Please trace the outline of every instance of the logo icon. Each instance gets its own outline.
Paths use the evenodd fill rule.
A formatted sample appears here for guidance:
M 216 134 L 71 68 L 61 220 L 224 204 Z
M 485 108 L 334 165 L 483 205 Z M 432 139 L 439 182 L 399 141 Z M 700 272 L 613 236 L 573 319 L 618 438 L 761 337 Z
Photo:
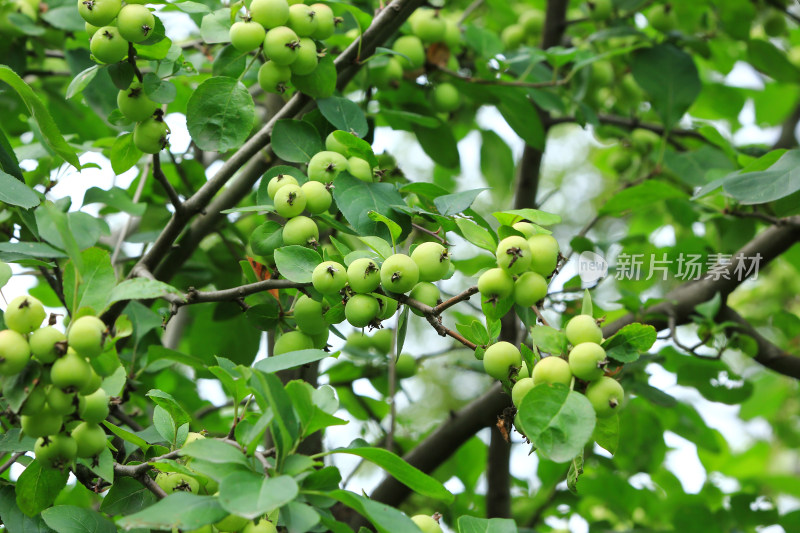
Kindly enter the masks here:
M 608 262 L 600 255 L 590 251 L 583 251 L 578 258 L 578 273 L 583 283 L 592 283 L 597 281 L 604 277 L 608 274 Z

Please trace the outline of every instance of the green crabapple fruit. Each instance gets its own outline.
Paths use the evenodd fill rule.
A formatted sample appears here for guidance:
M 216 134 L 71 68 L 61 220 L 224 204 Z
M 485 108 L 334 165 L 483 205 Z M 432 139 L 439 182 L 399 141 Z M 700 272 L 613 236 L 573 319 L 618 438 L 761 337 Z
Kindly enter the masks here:
M 403 379 L 411 377 L 415 375 L 417 371 L 417 366 L 416 359 L 410 354 L 402 353 L 397 359 L 395 365 L 396 376 L 400 379 Z
M 121 9 L 121 0 L 78 0 L 77 5 L 80 16 L 87 22 L 95 26 L 100 27 L 107 25 L 117 16 Z
M 326 183 L 333 181 L 339 173 L 348 169 L 348 160 L 343 156 L 337 152 L 324 150 L 319 152 L 312 157 L 308 164 L 308 176 L 310 180 Z
M 308 181 L 301 186 L 301 189 L 305 195 L 306 199 L 306 210 L 312 214 L 320 214 L 328 211 L 332 203 L 333 199 L 327 185 L 321 182 L 313 181 Z
M 254 0 L 250 5 L 249 12 L 251 19 L 268 29 L 285 25 L 289 17 L 289 3 L 285 0 Z
M 348 349 L 354 349 L 363 351 L 368 352 L 373 346 L 372 338 L 360 332 L 353 332 L 347 336 L 346 345 Z
M 277 533 L 277 529 L 273 522 L 263 519 L 257 523 L 250 521 L 241 531 L 241 533 Z
M 274 201 L 275 211 L 281 216 L 288 219 L 300 215 L 306 207 L 306 200 L 305 195 L 300 187 L 296 185 L 288 184 L 278 189 L 275 194 Z
M 347 270 L 348 281 L 351 289 L 356 293 L 369 293 L 375 290 L 379 285 L 381 280 L 380 275 L 380 268 L 375 260 L 368 258 L 360 258 L 353 261 L 349 266 Z
M 582 380 L 591 381 L 598 379 L 604 374 L 604 363 L 606 356 L 605 350 L 597 344 L 590 342 L 584 342 L 573 347 L 569 354 L 569 367 L 573 375 Z
M 438 303 L 440 298 L 440 292 L 437 286 L 430 282 L 423 281 L 414 286 L 409 295 L 411 298 L 431 307 L 435 307 Z M 423 316 L 424 314 L 412 306 L 411 311 L 418 316 Z
M 594 408 L 596 413 L 599 418 L 606 418 L 612 416 L 616 411 L 620 405 L 624 397 L 624 392 L 623 388 L 617 381 L 612 378 L 604 376 L 589 384 L 586 390 L 585 394 Z
M 150 99 L 145 93 L 142 85 L 138 80 L 134 80 L 128 89 L 119 91 L 117 98 L 117 104 L 120 111 L 126 118 L 134 122 L 139 122 L 145 120 L 153 115 L 159 105 Z M 125 7 L 134 7 L 134 5 Z
M 263 45 L 264 54 L 277 65 L 288 66 L 297 59 L 297 49 L 299 46 L 299 38 L 293 30 L 285 26 L 278 26 L 267 31 Z
M 512 50 L 520 46 L 525 41 L 526 35 L 524 27 L 520 24 L 513 24 L 505 27 L 502 31 L 500 36 L 504 47 L 508 50 Z
M 500 241 L 496 253 L 496 257 L 498 266 L 513 275 L 520 274 L 529 268 L 531 261 L 531 254 L 528 242 L 524 237 L 516 236 L 510 236 Z
M 436 111 L 446 113 L 454 111 L 460 106 L 460 96 L 458 91 L 454 85 L 445 82 L 437 84 L 432 91 L 432 102 Z
M 411 35 L 406 35 L 398 38 L 394 43 L 392 49 L 399 54 L 398 60 L 404 70 L 415 70 L 420 68 L 424 65 L 426 57 L 424 45 L 418 37 Z
M 480 293 L 484 298 L 484 300 L 494 304 L 500 299 L 510 296 L 514 289 L 514 280 L 506 271 L 500 268 L 493 268 L 486 271 L 479 276 L 477 285 Z
M 107 329 L 103 321 L 96 317 L 92 316 L 82 316 L 75 320 L 70 326 L 67 335 L 68 345 L 83 357 L 93 358 L 102 353 L 104 341 Z
M 295 61 L 289 67 L 292 73 L 301 76 L 310 74 L 318 67 L 318 54 L 315 42 L 311 38 L 304 37 L 299 40 L 299 45 L 297 49 L 297 56 Z
M 535 384 L 533 379 L 529 377 L 520 379 L 516 382 L 512 388 L 512 401 L 515 406 L 519 407 L 525 395 L 532 390 Z
M 572 380 L 572 374 L 569 363 L 560 357 L 554 356 L 549 356 L 542 359 L 534 365 L 532 375 L 533 382 L 537 385 L 543 383 L 560 383 L 569 386 Z
M 107 418 L 109 411 L 109 397 L 103 389 L 99 389 L 88 395 L 79 395 L 78 414 L 81 419 L 87 422 L 98 424 Z
M 592 0 L 587 3 L 589 10 L 590 17 L 595 20 L 606 20 L 611 16 L 613 9 L 613 5 L 612 0 Z
M 658 31 L 662 33 L 668 33 L 673 30 L 678 26 L 678 20 L 674 10 L 671 4 L 667 3 L 668 4 L 658 4 L 652 7 L 647 14 L 647 18 L 651 26 Z
M 513 344 L 503 341 L 490 345 L 484 353 L 483 363 L 485 372 L 497 380 L 508 380 L 511 369 L 520 367 L 522 362 L 520 351 Z
M 5 311 L 4 318 L 7 327 L 21 334 L 28 334 L 39 328 L 46 317 L 46 312 L 41 302 L 32 296 L 22 295 L 13 299 L 8 305 Z
M 22 415 L 38 415 L 41 410 L 46 406 L 46 394 L 43 386 L 36 386 L 30 393 L 19 412 Z
M 172 494 L 176 492 L 189 492 L 197 495 L 199 489 L 199 482 L 193 477 L 185 474 L 174 472 L 160 472 L 156 477 L 155 482 L 168 494 Z
M 348 159 L 348 172 L 353 176 L 362 181 L 370 183 L 374 181 L 374 175 L 373 170 L 369 162 L 362 158 L 354 156 Z
M 136 124 L 134 128 L 133 135 L 134 145 L 140 150 L 145 153 L 154 154 L 158 153 L 169 145 L 168 138 L 170 131 L 161 114 L 157 112 L 152 116 Z
M 519 22 L 525 29 L 527 33 L 537 34 L 542 32 L 544 21 L 544 12 L 537 9 L 528 9 L 520 15 Z
M 379 301 L 380 310 L 378 318 L 381 320 L 386 320 L 390 318 L 394 315 L 398 308 L 398 301 L 392 298 L 388 297 L 384 295 L 376 294 L 372 294 Z
M 409 291 L 419 282 L 419 270 L 416 264 L 409 256 L 402 254 L 394 254 L 386 259 L 381 267 L 381 282 L 384 289 L 396 293 L 404 293 Z
M 90 458 L 99 455 L 107 446 L 106 434 L 100 425 L 95 423 L 89 423 L 84 421 L 76 426 L 71 432 L 71 436 L 75 441 L 77 445 L 77 456 L 83 458 Z
M 58 434 L 47 437 L 40 437 L 36 442 L 34 448 L 36 459 L 39 463 L 47 468 L 54 469 L 62 469 L 72 463 L 76 457 L 77 449 L 77 445 L 75 441 L 71 436 L 64 434 Z
M 325 308 L 322 303 L 315 300 L 303 294 L 294 304 L 293 314 L 299 330 L 308 335 L 317 335 L 328 331 L 328 325 L 324 317 Z
M 423 533 L 442 533 L 443 531 L 441 527 L 437 521 L 430 516 L 424 515 L 416 515 L 411 517 L 411 519 Z
M 409 19 L 412 31 L 420 40 L 426 43 L 431 43 L 440 41 L 445 37 L 446 26 L 444 20 L 440 18 L 437 10 L 421 8 L 414 12 L 414 16 Z
M 34 415 L 24 415 L 20 417 L 20 423 L 22 432 L 26 435 L 32 438 L 37 438 L 57 434 L 60 430 L 63 423 L 63 417 L 54 412 L 46 405 L 42 410 Z
M 308 37 L 314 34 L 317 29 L 317 24 L 316 14 L 314 10 L 311 6 L 301 3 L 297 3 L 289 6 L 289 18 L 287 24 L 299 37 Z
M 319 292 L 323 294 L 332 294 L 341 291 L 346 285 L 348 281 L 347 270 L 340 264 L 333 261 L 324 261 L 315 267 L 312 273 L 312 286 Z
M 103 379 L 94 369 L 90 363 L 90 377 L 86 384 L 78 390 L 78 394 L 86 395 L 91 394 L 98 390 L 102 384 Z
M 410 255 L 411 259 L 417 264 L 419 271 L 419 279 L 422 281 L 437 281 L 442 279 L 447 275 L 450 265 L 450 257 L 448 249 L 436 242 L 424 242 L 415 248 Z
M 546 296 L 548 287 L 546 280 L 539 274 L 535 272 L 525 272 L 516 279 L 513 291 L 515 303 L 522 307 L 529 307 L 535 304 Z
M 267 61 L 259 68 L 258 75 L 258 81 L 259 85 L 264 91 L 278 94 L 282 94 L 286 92 L 287 86 L 291 79 L 292 71 L 288 66 L 279 65 L 273 61 Z
M 527 242 L 531 253 L 531 258 L 530 269 L 545 277 L 550 276 L 555 269 L 557 264 L 559 251 L 559 245 L 555 238 L 550 235 L 542 234 L 537 234 L 530 237 Z
M 379 303 L 373 296 L 366 294 L 355 294 L 349 298 L 345 306 L 345 315 L 348 322 L 353 326 L 359 328 L 367 326 L 377 318 L 379 311 Z
M 249 523 L 248 519 L 232 514 L 214 524 L 214 526 L 219 532 L 226 533 L 231 533 L 238 532 Z
M 133 4 L 126 4 L 119 12 L 117 19 L 117 26 L 122 37 L 129 42 L 138 43 L 145 41 L 155 27 L 155 18 L 148 8 L 143 5 Z
M 76 410 L 75 400 L 76 396 L 74 393 L 67 393 L 52 385 L 48 385 L 45 393 L 47 404 L 53 412 L 59 415 L 64 416 L 71 414 Z
M 394 340 L 394 334 L 392 329 L 380 329 L 371 337 L 369 337 L 371 342 L 371 347 L 375 349 L 380 355 L 386 355 L 391 351 Z
M 288 220 L 284 226 L 282 232 L 283 241 L 285 245 L 299 245 L 304 246 L 309 245 L 316 246 L 319 238 L 319 230 L 317 224 L 310 218 L 303 216 L 297 216 Z
M 331 132 L 326 138 L 325 142 L 325 146 L 327 151 L 332 151 L 340 154 L 346 156 L 348 150 L 347 146 L 340 142 L 333 134 L 337 132 Z
M 529 222 L 523 221 L 513 223 L 512 228 L 522 233 L 525 238 L 530 238 L 536 233 L 536 229 L 534 225 Z
M 590 343 L 601 344 L 603 339 L 602 331 L 593 317 L 589 315 L 580 314 L 573 317 L 566 325 L 565 332 L 567 339 L 573 346 L 583 343 Z
M 92 54 L 99 62 L 107 64 L 113 64 L 121 61 L 128 55 L 128 42 L 124 40 L 116 26 L 103 26 L 92 37 L 90 43 L 90 50 Z
M 196 432 L 189 432 L 187 435 L 186 439 L 183 444 L 184 447 L 198 440 L 202 440 L 206 438 L 202 433 Z
M 0 375 L 5 376 L 16 375 L 24 369 L 30 360 L 30 348 L 28 343 L 24 336 L 13 330 L 2 330 L 0 333 Z
M 785 15 L 779 11 L 772 11 L 763 22 L 764 32 L 770 37 L 779 37 L 786 31 L 787 27 Z
M 238 21 L 231 26 L 229 33 L 231 44 L 238 50 L 242 52 L 249 52 L 261 46 L 266 36 L 266 32 L 263 26 L 257 22 L 249 21 Z
M 72 349 L 68 349 L 67 353 L 62 357 L 54 362 L 50 372 L 52 384 L 63 390 L 71 392 L 77 391 L 85 387 L 91 378 L 91 367 L 85 359 Z
M 309 6 L 313 9 L 317 23 L 316 29 L 311 36 L 313 39 L 321 41 L 329 38 L 335 33 L 336 21 L 333 11 L 328 5 L 320 3 L 316 3 Z
M 280 355 L 286 353 L 313 348 L 313 341 L 309 336 L 299 331 L 290 331 L 281 335 L 275 342 L 273 350 L 273 355 Z
M 271 179 L 268 183 L 267 190 L 268 196 L 272 199 L 274 199 L 275 195 L 280 188 L 286 185 L 299 185 L 296 179 L 292 176 L 288 174 L 278 174 Z

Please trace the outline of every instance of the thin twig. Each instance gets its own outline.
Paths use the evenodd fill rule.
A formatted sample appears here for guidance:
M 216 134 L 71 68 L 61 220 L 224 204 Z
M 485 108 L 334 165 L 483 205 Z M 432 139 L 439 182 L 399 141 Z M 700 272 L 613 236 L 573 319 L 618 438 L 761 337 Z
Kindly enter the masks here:
M 116 265 L 119 253 L 120 253 L 122 245 L 133 223 L 134 219 L 139 218 L 131 214 L 126 221 L 124 226 L 121 230 L 114 247 L 111 258 L 112 265 Z M 132 199 L 133 203 L 137 203 L 141 197 L 146 182 L 149 175 L 149 169 L 150 161 L 146 162 L 142 171 L 140 179 Z
M 166 177 L 161 167 L 159 154 L 153 154 L 153 176 L 161 185 L 164 189 L 176 212 L 179 212 L 183 210 L 183 204 L 179 196 Z
M 432 231 L 427 229 L 422 226 L 412 222 L 412 227 L 419 231 L 424 233 L 438 240 L 441 244 L 445 245 L 449 244 L 446 239 L 446 238 L 439 235 L 439 231 L 441 231 L 441 227 L 436 231 Z
M 128 61 L 131 65 L 137 78 L 140 83 L 143 82 L 143 77 L 142 73 L 138 67 L 136 63 L 136 51 L 133 43 L 129 43 L 128 52 Z
M 25 455 L 25 452 L 16 452 L 4 463 L 0 467 L 0 474 L 4 473 L 7 470 L 22 456 Z
M 539 82 L 530 82 L 510 80 L 477 78 L 461 75 L 460 73 L 441 67 L 438 70 L 445 74 L 459 79 L 468 83 L 472 83 L 480 85 L 491 85 L 515 87 L 530 88 L 541 88 L 556 87 L 564 85 L 569 82 L 568 78 Z
M 550 326 L 550 325 L 536 305 L 532 305 L 531 308 L 534 312 L 541 323 L 545 326 L 551 327 Z
M 460 302 L 468 300 L 470 297 L 478 292 L 478 286 L 471 286 L 460 293 L 444 301 L 433 308 L 433 314 L 439 315 L 447 309 Z

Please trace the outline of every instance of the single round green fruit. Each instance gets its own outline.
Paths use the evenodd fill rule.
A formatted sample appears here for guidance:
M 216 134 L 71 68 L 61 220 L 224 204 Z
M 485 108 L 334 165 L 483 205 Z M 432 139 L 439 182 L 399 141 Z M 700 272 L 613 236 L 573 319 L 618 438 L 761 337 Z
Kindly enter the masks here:
M 494 304 L 499 300 L 510 296 L 514 289 L 514 281 L 510 274 L 501 268 L 493 268 L 486 271 L 479 276 L 477 286 L 483 300 Z
M 602 331 L 593 317 L 589 315 L 582 314 L 574 317 L 568 322 L 565 331 L 567 339 L 573 346 L 583 343 L 590 343 L 601 344 L 603 339 Z
M 290 69 L 293 74 L 303 76 L 311 74 L 317 68 L 319 59 L 316 44 L 312 39 L 304 37 L 299 40 L 299 46 L 297 49 L 297 59 L 290 65 Z
M 277 528 L 275 524 L 265 519 L 262 519 L 257 523 L 250 521 L 241 531 L 241 533 L 277 533 Z
M 134 122 L 138 122 L 143 121 L 152 116 L 159 107 L 159 105 L 150 99 L 145 93 L 142 85 L 138 80 L 134 80 L 128 89 L 119 91 L 117 98 L 117 104 L 120 111 L 126 118 Z M 134 7 L 134 5 L 125 7 Z
M 143 5 L 133 4 L 127 4 L 120 9 L 117 19 L 117 26 L 122 38 L 130 42 L 137 43 L 145 41 L 150 35 L 155 26 L 155 18 L 152 12 L 148 8 Z
M 617 381 L 612 378 L 604 376 L 594 382 L 590 383 L 586 390 L 586 396 L 589 400 L 594 408 L 596 413 L 599 418 L 606 418 L 614 415 L 624 399 L 624 392 L 623 388 Z
M 52 385 L 48 385 L 45 392 L 48 407 L 49 407 L 52 412 L 62 416 L 65 416 L 75 412 L 77 402 L 75 393 L 68 393 L 63 391 L 57 387 Z
M 155 482 L 168 494 L 172 494 L 176 492 L 189 492 L 197 495 L 199 489 L 199 482 L 193 477 L 182 473 L 172 472 L 160 472 L 156 477 Z
M 98 27 L 104 26 L 110 23 L 117 16 L 121 9 L 121 0 L 78 0 L 77 5 L 79 14 L 86 22 Z
M 375 298 L 367 294 L 355 294 L 349 298 L 345 306 L 345 316 L 348 322 L 353 326 L 359 328 L 366 327 L 377 318 L 380 309 L 378 302 Z
M 506 50 L 512 50 L 517 48 L 526 40 L 526 32 L 524 27 L 520 24 L 513 24 L 505 27 L 502 31 L 500 37 Z
M 303 294 L 295 303 L 293 313 L 298 328 L 304 333 L 308 335 L 317 335 L 328 331 L 328 324 L 324 317 L 325 308 L 322 303 L 315 300 Z
M 46 405 L 42 410 L 34 415 L 24 415 L 20 417 L 21 429 L 24 434 L 32 438 L 38 438 L 57 434 L 60 430 L 63 423 L 63 417 L 51 411 L 52 410 Z
M 496 253 L 496 257 L 498 266 L 513 275 L 520 274 L 528 269 L 531 263 L 531 252 L 527 241 L 524 237 L 516 236 L 510 236 L 500 241 Z
M 106 392 L 102 388 L 88 395 L 78 395 L 78 414 L 81 419 L 89 423 L 99 424 L 109 416 L 109 398 Z
M 573 347 L 569 354 L 569 364 L 570 370 L 575 377 L 587 381 L 592 381 L 600 378 L 604 372 L 604 367 L 602 363 L 606 360 L 606 354 L 604 349 L 597 344 L 590 342 L 584 342 Z
M 454 111 L 460 107 L 460 95 L 455 86 L 449 83 L 444 82 L 436 85 L 433 90 L 432 95 L 432 102 L 435 110 L 439 112 L 448 113 Z
M 531 390 L 532 390 L 535 384 L 533 379 L 529 377 L 519 379 L 514 385 L 512 389 L 512 401 L 515 406 L 519 407 L 525 395 Z
M 95 392 L 101 387 L 103 379 L 94 369 L 90 363 L 90 370 L 91 374 L 89 379 L 85 385 L 79 389 L 78 393 L 82 395 L 87 395 L 91 394 Z
M 430 282 L 423 281 L 414 286 L 409 295 L 411 298 L 431 307 L 435 307 L 440 302 L 440 292 L 437 286 Z M 411 311 L 418 316 L 424 316 L 423 312 L 411 306 Z
M 275 342 L 273 350 L 273 354 L 276 356 L 291 352 L 309 349 L 313 349 L 313 340 L 307 335 L 300 331 L 290 331 L 281 335 Z
M 438 42 L 444 39 L 445 35 L 446 27 L 444 20 L 440 17 L 438 10 L 423 8 L 419 8 L 414 12 L 413 17 L 409 21 L 411 25 L 412 32 L 424 43 L 431 43 Z
M 299 38 L 293 30 L 285 26 L 278 26 L 267 31 L 263 45 L 263 49 L 266 56 L 278 65 L 287 66 L 291 65 L 297 58 L 297 49 L 299 46 Z
M 184 447 L 196 441 L 205 439 L 206 437 L 202 433 L 196 432 L 189 432 L 183 445 Z
M 570 387 L 572 379 L 572 374 L 569 363 L 560 357 L 554 356 L 550 356 L 542 359 L 534 365 L 532 375 L 533 382 L 537 385 L 543 383 L 560 383 Z
M 274 199 L 275 195 L 279 189 L 286 185 L 299 185 L 296 179 L 292 176 L 288 174 L 278 174 L 271 179 L 268 184 L 267 189 L 268 196 L 272 199 Z
M 214 524 L 214 526 L 219 532 L 226 533 L 233 533 L 238 532 L 248 524 L 249 520 L 245 518 L 234 515 L 230 515 Z
M 374 172 L 369 162 L 362 158 L 354 156 L 348 159 L 348 172 L 353 176 L 362 181 L 370 183 L 374 181 Z
M 404 70 L 415 70 L 421 68 L 425 63 L 426 57 L 425 48 L 422 42 L 418 37 L 411 35 L 406 35 L 398 38 L 394 43 L 392 49 L 399 54 L 398 60 Z
M 306 210 L 312 214 L 321 214 L 327 212 L 332 204 L 333 198 L 326 184 L 316 181 L 309 181 L 300 186 L 306 198 Z
M 357 331 L 348 335 L 346 341 L 346 345 L 348 349 L 354 349 L 367 352 L 373 347 L 373 342 L 371 337 L 359 331 Z
M 285 0 L 253 0 L 250 6 L 250 12 L 251 19 L 260 24 L 267 29 L 285 25 L 289 18 L 289 3 Z
M 402 379 L 408 378 L 414 376 L 417 371 L 417 363 L 415 357 L 409 354 L 403 353 L 396 359 L 395 368 L 397 378 Z
M 411 254 L 411 259 L 416 263 L 419 270 L 419 279 L 422 281 L 438 281 L 444 278 L 447 274 L 451 264 L 449 250 L 440 244 L 435 242 L 424 242 L 415 248 Z
M 612 0 L 592 0 L 588 2 L 588 5 L 590 17 L 594 20 L 601 21 L 609 19 L 611 17 L 613 10 L 613 5 Z
M 430 516 L 424 515 L 416 515 L 411 517 L 411 519 L 423 533 L 444 533 L 439 523 Z
M 258 75 L 258 81 L 259 85 L 264 91 L 279 94 L 284 94 L 291 79 L 292 71 L 288 66 L 279 65 L 272 60 L 266 62 L 259 68 Z
M 539 274 L 535 272 L 524 272 L 514 283 L 514 299 L 516 304 L 522 307 L 530 307 L 540 301 L 546 296 L 548 288 L 547 281 Z
M 140 150 L 145 153 L 154 154 L 158 153 L 169 145 L 168 138 L 170 131 L 162 116 L 157 113 L 138 123 L 134 128 L 133 137 L 134 145 Z
M 398 293 L 404 293 L 409 291 L 419 282 L 419 269 L 414 261 L 409 256 L 402 254 L 394 254 L 386 259 L 381 267 L 381 282 L 384 289 L 391 292 Z
M 346 269 L 339 263 L 332 261 L 325 261 L 316 266 L 312 273 L 312 284 L 317 291 L 323 294 L 332 294 L 341 291 L 346 285 L 348 281 L 348 277 Z
M 30 333 L 39 328 L 46 317 L 46 312 L 41 302 L 32 296 L 26 295 L 21 295 L 11 300 L 6 308 L 4 316 L 5 323 L 8 328 L 23 335 Z
M 537 9 L 528 9 L 521 14 L 519 18 L 519 22 L 524 28 L 526 32 L 533 34 L 541 34 L 544 25 L 545 15 L 544 11 Z
M 45 388 L 43 385 L 39 385 L 32 389 L 21 408 L 19 412 L 22 415 L 38 415 L 45 406 L 46 404 L 46 397 Z
M 513 223 L 512 228 L 522 233 L 525 238 L 529 238 L 533 236 L 536 232 L 536 227 L 529 222 L 523 221 Z
M 394 299 L 384 295 L 376 294 L 372 295 L 378 300 L 380 308 L 378 319 L 383 320 L 387 320 L 393 316 L 396 312 L 398 308 L 398 302 Z
M 85 386 L 91 378 L 91 367 L 87 361 L 70 348 L 65 355 L 53 363 L 50 374 L 52 384 L 61 389 L 68 392 L 76 392 Z
M 308 37 L 314 34 L 317 29 L 317 24 L 316 13 L 311 6 L 301 3 L 297 3 L 289 6 L 289 17 L 287 24 L 299 37 Z
M 319 41 L 327 39 L 334 34 L 336 26 L 336 22 L 333 11 L 328 5 L 320 3 L 315 3 L 310 6 L 314 12 L 317 25 L 316 29 L 311 36 L 314 39 Z
M 266 32 L 263 26 L 257 22 L 249 21 L 238 21 L 233 24 L 229 31 L 229 35 L 231 43 L 234 47 L 241 52 L 249 52 L 256 49 L 263 44 L 266 36 Z
M 530 269 L 535 272 L 545 277 L 549 277 L 555 269 L 557 265 L 559 252 L 559 246 L 557 240 L 552 235 L 542 234 L 536 234 L 528 239 L 527 243 L 531 253 L 531 258 Z
M 86 422 L 82 422 L 72 430 L 71 435 L 77 445 L 77 456 L 83 458 L 97 457 L 107 446 L 106 433 L 100 425 Z
M 667 3 L 668 4 L 657 4 L 651 8 L 647 14 L 648 21 L 653 28 L 662 33 L 668 33 L 678 27 L 678 20 L 671 4 Z
M 371 343 L 371 347 L 375 349 L 375 351 L 381 355 L 386 355 L 391 352 L 394 339 L 394 330 L 387 328 L 379 330 L 369 338 Z
M 107 328 L 103 321 L 94 316 L 82 316 L 75 320 L 70 326 L 67 335 L 68 345 L 83 357 L 93 358 L 101 354 L 104 348 L 104 339 L 107 333 Z
M 308 167 L 308 176 L 310 180 L 326 183 L 332 182 L 340 172 L 348 170 L 348 160 L 343 156 L 337 152 L 325 150 L 314 155 L 309 162 Z
M 369 293 L 374 291 L 380 284 L 381 280 L 380 273 L 380 268 L 375 260 L 368 258 L 359 258 L 352 262 L 347 269 L 348 282 L 352 290 L 357 293 Z
M 342 130 L 337 130 L 332 132 L 327 136 L 325 141 L 326 151 L 332 151 L 340 154 L 346 157 L 348 152 L 347 146 L 342 143 L 335 138 L 334 133 Z
M 304 216 L 297 216 L 287 221 L 283 228 L 282 234 L 284 245 L 317 246 L 319 237 L 319 229 L 313 220 Z
M 5 376 L 15 375 L 22 371 L 27 365 L 30 359 L 30 348 L 28 343 L 24 336 L 13 330 L 2 330 L 0 333 L 0 375 Z
M 306 203 L 305 195 L 302 190 L 298 185 L 287 184 L 279 188 L 275 194 L 274 201 L 275 211 L 281 216 L 288 219 L 298 216 L 305 209 Z
M 769 13 L 767 17 L 763 22 L 764 32 L 770 37 L 778 37 L 784 34 L 787 29 L 787 24 L 785 15 L 780 10 L 774 10 Z
M 489 346 L 484 353 L 483 363 L 485 372 L 497 380 L 508 380 L 511 370 L 521 366 L 522 362 L 521 354 L 517 347 L 510 343 L 502 341 Z
M 61 470 L 70 465 L 76 457 L 77 449 L 77 445 L 75 441 L 71 436 L 64 434 L 55 434 L 55 435 L 39 437 L 36 442 L 34 448 L 36 459 L 40 464 L 47 468 Z
M 107 64 L 117 63 L 123 60 L 128 54 L 128 42 L 121 35 L 116 26 L 103 26 L 92 37 L 90 43 L 90 51 L 97 61 Z

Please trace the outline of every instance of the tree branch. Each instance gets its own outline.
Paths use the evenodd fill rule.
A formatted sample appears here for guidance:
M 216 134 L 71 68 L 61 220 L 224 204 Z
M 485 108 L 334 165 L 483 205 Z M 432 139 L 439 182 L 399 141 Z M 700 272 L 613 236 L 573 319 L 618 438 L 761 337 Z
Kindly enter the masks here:
M 614 125 L 630 129 L 642 129 L 651 131 L 660 135 L 664 134 L 666 130 L 663 126 L 654 123 L 642 122 L 637 118 L 633 117 L 622 117 L 614 115 L 602 114 L 598 114 L 597 116 L 599 123 Z M 670 129 L 668 135 L 679 137 L 685 137 L 694 138 L 705 142 L 709 142 L 704 136 L 695 130 L 677 129 Z M 551 117 L 547 119 L 547 127 L 564 123 L 573 123 L 577 122 L 577 118 L 568 116 L 566 117 Z
M 176 213 L 182 211 L 183 205 L 177 193 L 167 179 L 161 167 L 159 154 L 153 154 L 153 177 L 161 184 L 174 208 Z

